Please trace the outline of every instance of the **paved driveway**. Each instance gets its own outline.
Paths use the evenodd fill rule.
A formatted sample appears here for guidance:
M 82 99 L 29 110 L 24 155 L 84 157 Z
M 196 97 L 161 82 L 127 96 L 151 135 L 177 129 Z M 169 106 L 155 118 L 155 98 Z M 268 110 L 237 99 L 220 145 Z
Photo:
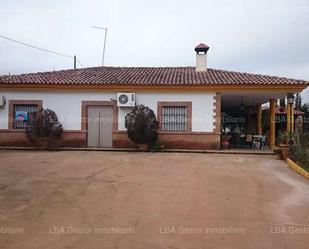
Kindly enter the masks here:
M 288 168 L 285 163 L 272 156 L 154 153 L 86 152 L 32 152 L 0 151 L 0 247 L 9 249 L 62 248 L 90 249 L 113 248 L 163 248 L 174 249 L 235 248 L 239 249 L 266 248 L 309 248 L 309 182 Z

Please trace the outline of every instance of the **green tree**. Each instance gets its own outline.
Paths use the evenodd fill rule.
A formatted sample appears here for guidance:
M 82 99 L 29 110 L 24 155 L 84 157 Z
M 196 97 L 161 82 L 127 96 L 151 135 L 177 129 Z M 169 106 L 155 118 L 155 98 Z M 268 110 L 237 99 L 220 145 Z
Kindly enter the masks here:
M 297 110 L 301 110 L 302 106 L 302 99 L 300 94 L 298 93 L 296 94 L 295 103 L 295 107 Z
M 305 103 L 301 108 L 300 110 L 303 112 L 304 112 L 304 114 L 303 119 L 304 117 L 303 130 L 305 131 L 309 131 L 309 103 Z
M 281 98 L 283 99 L 280 99 L 280 107 L 285 107 L 285 98 Z

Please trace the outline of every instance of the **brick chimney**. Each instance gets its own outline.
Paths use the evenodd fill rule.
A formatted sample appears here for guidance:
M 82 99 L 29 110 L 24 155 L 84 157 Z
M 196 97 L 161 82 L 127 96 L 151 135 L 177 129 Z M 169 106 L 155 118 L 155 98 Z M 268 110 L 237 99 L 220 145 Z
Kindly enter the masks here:
M 203 72 L 207 71 L 207 51 L 209 50 L 209 46 L 203 43 L 200 43 L 199 45 L 195 47 L 196 55 L 196 71 L 199 72 Z

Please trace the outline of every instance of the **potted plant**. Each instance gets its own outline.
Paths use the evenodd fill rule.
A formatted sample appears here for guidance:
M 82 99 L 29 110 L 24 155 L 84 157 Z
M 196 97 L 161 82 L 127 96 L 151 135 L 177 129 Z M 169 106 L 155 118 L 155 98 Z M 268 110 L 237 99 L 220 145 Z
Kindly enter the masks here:
M 154 148 L 158 137 L 157 132 L 158 126 L 158 122 L 154 113 L 150 108 L 143 105 L 136 105 L 125 117 L 125 126 L 127 129 L 128 136 L 130 140 L 137 144 L 140 150 L 144 151 L 149 149 L 149 147 Z
M 289 156 L 289 151 L 290 145 L 294 144 L 292 139 L 290 139 L 289 134 L 288 132 L 280 132 L 279 135 L 279 140 L 278 142 L 282 157 L 285 161 Z
M 222 149 L 230 149 L 230 142 L 231 136 L 227 134 L 223 134 L 221 140 L 221 145 Z
M 165 146 L 161 141 L 157 140 L 154 147 L 155 150 L 161 150 L 165 148 Z

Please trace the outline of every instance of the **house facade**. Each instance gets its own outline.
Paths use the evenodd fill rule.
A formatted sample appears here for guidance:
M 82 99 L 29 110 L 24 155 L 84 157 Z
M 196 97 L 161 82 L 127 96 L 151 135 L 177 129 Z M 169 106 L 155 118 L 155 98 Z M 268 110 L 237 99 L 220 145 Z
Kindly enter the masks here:
M 309 82 L 284 78 L 212 69 L 207 67 L 207 55 L 209 47 L 203 43 L 195 48 L 196 56 L 196 67 L 97 67 L 81 69 L 7 76 L 0 76 L 0 146 L 29 146 L 24 130 L 31 112 L 35 111 L 42 107 L 54 110 L 63 126 L 64 132 L 61 142 L 61 146 L 72 147 L 136 147 L 127 137 L 124 119 L 126 114 L 131 111 L 132 106 L 142 104 L 151 108 L 154 112 L 159 122 L 159 141 L 167 148 L 208 149 L 219 149 L 222 129 L 222 109 L 232 107 L 237 108 L 242 105 L 252 108 L 257 108 L 256 127 L 256 133 L 263 133 L 260 126 L 260 108 L 263 103 L 270 102 L 270 118 L 275 113 L 275 100 L 283 97 L 288 94 L 300 92 L 305 89 Z M 274 144 L 275 134 L 273 126 L 270 122 L 269 135 L 270 144 Z M 132 102 L 128 106 L 125 102 Z

